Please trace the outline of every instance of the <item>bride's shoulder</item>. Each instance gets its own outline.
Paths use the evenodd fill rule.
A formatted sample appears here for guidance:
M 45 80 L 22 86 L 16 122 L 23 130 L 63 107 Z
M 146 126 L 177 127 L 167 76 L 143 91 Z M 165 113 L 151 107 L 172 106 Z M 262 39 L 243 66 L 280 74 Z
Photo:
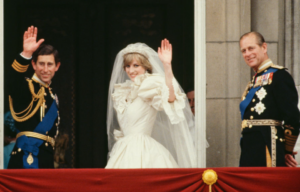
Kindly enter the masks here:
M 117 90 L 122 90 L 129 89 L 131 86 L 131 81 L 129 80 L 124 81 L 126 82 L 114 84 L 114 89 Z
M 142 82 L 140 83 L 142 84 L 149 83 L 153 82 L 151 83 L 163 83 L 164 81 L 164 77 L 161 75 L 157 73 L 151 73 L 153 74 L 146 73 L 144 76 L 144 78 Z
M 139 91 L 138 89 L 139 95 L 140 95 L 145 92 L 153 91 L 158 93 L 167 88 L 165 82 L 165 78 L 163 76 L 156 73 L 152 74 L 147 74 L 149 73 L 145 74 L 145 78 L 144 79 L 140 84 Z
M 131 81 L 128 80 L 123 83 L 115 84 L 114 86 L 114 90 L 112 95 L 113 97 L 116 96 L 120 96 L 121 94 L 129 92 L 131 88 Z

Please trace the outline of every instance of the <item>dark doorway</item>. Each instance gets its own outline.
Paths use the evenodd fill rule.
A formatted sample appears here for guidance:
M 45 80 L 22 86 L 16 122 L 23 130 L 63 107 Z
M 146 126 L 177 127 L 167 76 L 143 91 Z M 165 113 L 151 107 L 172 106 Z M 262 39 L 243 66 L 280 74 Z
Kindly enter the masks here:
M 107 158 L 106 112 L 108 88 L 112 67 L 116 54 L 129 43 L 143 42 L 156 50 L 163 38 L 168 38 L 173 46 L 173 70 L 175 76 L 184 89 L 193 88 L 194 76 L 194 0 L 100 0 L 96 1 L 88 0 L 54 0 L 50 1 L 28 0 L 11 0 L 4 2 L 4 45 L 5 91 L 12 77 L 5 73 L 10 66 L 16 55 L 22 51 L 22 39 L 24 31 L 31 25 L 38 27 L 38 39 L 44 38 L 46 44 L 51 44 L 57 48 L 61 56 L 62 65 L 53 80 L 60 102 L 61 126 L 61 134 L 69 135 L 68 149 L 65 156 L 66 161 L 58 167 L 94 168 L 105 167 Z M 8 111 L 8 97 L 5 93 L 5 111 Z

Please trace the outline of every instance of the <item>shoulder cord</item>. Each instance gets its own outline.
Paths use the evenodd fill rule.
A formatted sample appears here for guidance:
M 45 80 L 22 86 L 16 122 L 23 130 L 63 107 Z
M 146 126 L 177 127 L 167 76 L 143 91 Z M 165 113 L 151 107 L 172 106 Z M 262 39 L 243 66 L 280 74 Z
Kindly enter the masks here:
M 35 94 L 34 89 L 34 87 L 31 79 L 26 80 L 28 81 L 29 89 L 32 95 L 32 100 L 28 107 L 24 110 L 20 112 L 16 113 L 13 108 L 13 102 L 11 96 L 9 96 L 9 103 L 11 114 L 15 121 L 19 122 L 23 122 L 27 120 L 33 116 L 36 113 L 40 106 L 42 106 L 45 100 L 44 98 L 45 88 L 42 86 L 38 92 L 39 93 Z M 34 109 L 32 110 L 33 105 L 37 100 L 37 103 Z M 26 113 L 24 115 L 19 117 L 19 115 L 24 114 L 22 113 Z

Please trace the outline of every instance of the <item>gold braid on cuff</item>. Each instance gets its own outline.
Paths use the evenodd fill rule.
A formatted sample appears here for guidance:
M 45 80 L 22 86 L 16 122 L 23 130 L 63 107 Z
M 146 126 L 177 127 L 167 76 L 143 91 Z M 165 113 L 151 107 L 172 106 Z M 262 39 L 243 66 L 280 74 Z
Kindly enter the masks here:
M 290 131 L 289 133 L 290 129 L 288 132 L 286 129 L 285 134 L 285 150 L 292 153 L 296 142 L 297 141 L 297 137 L 296 135 L 292 135 Z
M 22 73 L 26 72 L 29 66 L 29 64 L 27 65 L 23 65 L 18 62 L 15 60 L 14 61 L 12 65 L 13 68 L 18 72 Z

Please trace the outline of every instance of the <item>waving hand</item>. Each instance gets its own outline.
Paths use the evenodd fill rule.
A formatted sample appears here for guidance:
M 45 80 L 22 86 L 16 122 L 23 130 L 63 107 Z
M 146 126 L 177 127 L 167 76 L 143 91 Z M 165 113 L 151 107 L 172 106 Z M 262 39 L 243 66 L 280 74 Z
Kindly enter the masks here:
M 24 32 L 23 39 L 23 50 L 22 54 L 24 57 L 28 57 L 28 58 L 32 56 L 33 52 L 39 47 L 42 42 L 44 42 L 44 39 L 40 39 L 37 43 L 37 27 L 31 26 L 32 27 L 28 27 L 28 30 Z
M 166 85 L 168 86 L 169 90 L 169 97 L 168 101 L 170 102 L 174 102 L 176 98 L 174 91 L 174 86 L 173 88 L 172 80 L 174 77 L 171 64 L 172 58 L 172 46 L 167 39 L 163 39 L 161 43 L 161 47 L 158 48 L 158 55 L 163 64 L 165 73 Z
M 158 54 L 160 59 L 164 65 L 165 69 L 167 66 L 167 68 L 171 67 L 172 55 L 172 46 L 167 39 L 165 39 L 161 41 L 161 47 L 158 48 Z

